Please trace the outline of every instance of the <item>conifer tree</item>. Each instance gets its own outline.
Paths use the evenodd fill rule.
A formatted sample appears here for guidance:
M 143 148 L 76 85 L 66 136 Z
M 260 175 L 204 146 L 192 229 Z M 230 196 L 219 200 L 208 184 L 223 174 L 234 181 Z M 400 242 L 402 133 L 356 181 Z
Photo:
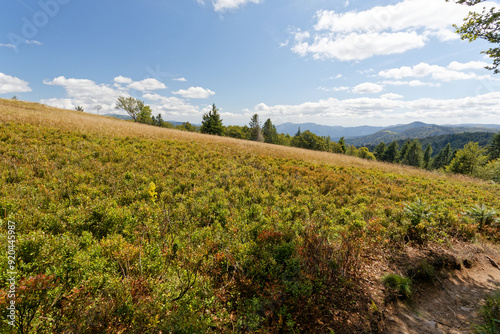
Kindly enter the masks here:
M 200 131 L 205 134 L 210 134 L 222 136 L 224 133 L 224 129 L 220 115 L 217 108 L 213 103 L 212 110 L 207 113 L 203 115 L 203 119 L 202 124 Z
M 264 141 L 267 143 L 271 143 L 276 144 L 278 141 L 278 134 L 276 128 L 272 123 L 270 119 L 267 119 L 267 120 L 264 124 L 262 131 L 264 137 Z
M 432 148 L 431 144 L 428 144 L 424 153 L 423 162 L 423 166 L 425 169 L 429 169 L 431 165 Z
M 388 145 L 385 151 L 383 156 L 382 161 L 393 163 L 397 162 L 398 157 L 399 153 L 399 149 L 398 145 L 396 141 L 393 141 L 392 143 Z
M 385 142 L 380 142 L 376 147 L 374 151 L 374 154 L 377 160 L 383 160 L 384 154 L 386 150 L 386 146 Z
M 421 144 L 418 140 L 414 140 L 410 142 L 405 153 L 401 161 L 401 163 L 407 165 L 417 167 L 421 167 L 422 165 L 423 158 L 422 157 L 422 149 Z
M 345 138 L 343 137 L 342 136 L 339 140 L 338 144 L 341 146 L 342 153 L 345 154 L 347 151 L 346 143 L 345 142 Z M 299 130 L 300 132 L 300 127 Z
M 252 117 L 249 125 L 251 133 L 250 139 L 254 141 L 262 142 L 264 141 L 264 137 L 262 133 L 262 130 L 258 114 L 254 114 Z
M 490 144 L 488 145 L 487 150 L 489 157 L 490 160 L 495 160 L 500 158 L 500 132 L 493 137 L 493 138 Z

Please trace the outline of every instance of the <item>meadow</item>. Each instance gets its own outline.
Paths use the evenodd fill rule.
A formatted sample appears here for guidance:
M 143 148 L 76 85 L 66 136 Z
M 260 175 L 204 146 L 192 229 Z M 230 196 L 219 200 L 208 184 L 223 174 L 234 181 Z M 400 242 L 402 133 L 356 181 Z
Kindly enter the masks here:
M 380 283 L 381 274 L 409 274 L 404 264 L 392 262 L 390 254 L 401 252 L 409 245 L 424 248 L 452 249 L 455 242 L 470 243 L 482 240 L 498 244 L 500 233 L 495 217 L 485 221 L 477 209 L 482 205 L 484 215 L 500 212 L 500 186 L 494 183 L 347 156 L 161 128 L 19 101 L 0 100 L 0 244 L 5 250 L 8 243 L 8 221 L 16 223 L 16 330 L 20 333 L 209 333 L 253 332 L 258 333 L 383 333 L 384 324 L 380 311 L 389 293 Z M 0 254 L 0 333 L 10 333 L 14 329 L 8 325 L 8 260 L 6 254 Z M 372 270 L 375 263 L 392 271 Z

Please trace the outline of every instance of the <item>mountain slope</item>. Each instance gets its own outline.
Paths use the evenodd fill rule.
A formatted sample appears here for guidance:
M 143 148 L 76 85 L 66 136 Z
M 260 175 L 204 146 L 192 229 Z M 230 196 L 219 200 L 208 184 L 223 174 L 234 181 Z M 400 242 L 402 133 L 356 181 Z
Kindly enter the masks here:
M 391 293 L 381 285 L 380 277 L 387 272 L 405 275 L 411 266 L 425 263 L 424 269 L 437 272 L 463 258 L 449 256 L 457 240 L 471 241 L 478 236 L 500 238 L 496 229 L 488 224 L 479 225 L 462 212 L 478 203 L 499 211 L 499 186 L 460 176 L 448 176 L 400 166 L 373 162 L 345 156 L 171 130 L 30 103 L 0 100 L 0 244 L 8 245 L 9 226 L 16 226 L 16 278 L 21 288 L 16 291 L 16 314 L 25 332 L 60 333 L 76 329 L 81 333 L 274 333 L 283 332 L 332 333 L 386 332 L 384 315 L 389 314 L 385 301 Z M 0 281 L 0 315 L 6 319 L 9 300 L 7 280 Z M 394 259 L 408 259 L 417 247 L 421 255 L 412 262 L 401 262 Z M 0 272 L 6 273 L 9 265 L 7 256 L 0 258 Z M 0 334 L 9 333 L 12 328 L 1 325 Z M 433 212 L 423 217 L 418 215 L 423 210 Z

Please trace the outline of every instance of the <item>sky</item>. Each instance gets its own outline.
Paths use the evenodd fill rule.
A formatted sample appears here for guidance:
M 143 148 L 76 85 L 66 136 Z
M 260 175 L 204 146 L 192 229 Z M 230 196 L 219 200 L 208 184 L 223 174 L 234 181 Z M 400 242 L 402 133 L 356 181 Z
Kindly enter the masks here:
M 161 114 L 164 120 L 201 123 L 203 115 L 215 104 L 225 125 L 247 125 L 255 112 L 263 122 L 269 117 L 274 124 L 311 122 L 325 125 L 348 126 L 372 125 L 383 126 L 419 121 L 436 124 L 500 124 L 500 76 L 484 68 L 492 62 L 480 52 L 492 46 L 481 40 L 471 43 L 461 40 L 452 24 L 460 24 L 470 10 L 481 11 L 483 7 L 499 6 L 497 2 L 485 2 L 475 8 L 441 0 L 362 1 L 358 0 L 95 0 L 8 0 L 1 5 L 0 18 L 0 98 L 16 98 L 68 109 L 83 105 L 85 112 L 104 114 L 125 114 L 114 107 L 119 96 L 133 96 L 151 106 L 154 115 Z

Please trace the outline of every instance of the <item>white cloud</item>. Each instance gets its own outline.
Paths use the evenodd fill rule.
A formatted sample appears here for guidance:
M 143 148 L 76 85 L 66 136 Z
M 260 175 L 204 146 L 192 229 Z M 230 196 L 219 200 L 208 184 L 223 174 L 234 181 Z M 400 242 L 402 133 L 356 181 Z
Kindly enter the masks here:
M 25 42 L 26 44 L 35 45 L 39 46 L 43 44 L 39 41 L 35 40 L 26 40 Z
M 392 93 L 389 93 L 381 95 L 381 98 L 384 99 L 396 100 L 404 98 L 404 96 L 399 94 Z
M 164 115 L 179 116 L 194 116 L 202 114 L 198 107 L 192 105 L 188 103 L 184 100 L 176 97 L 167 97 L 156 94 L 147 93 L 143 95 L 144 99 L 152 101 L 151 106 L 155 114 L 159 112 Z
M 114 108 L 116 101 L 119 96 L 128 96 L 128 92 L 124 89 L 116 88 L 103 84 L 97 84 L 91 80 L 85 79 L 65 78 L 63 75 L 52 80 L 44 80 L 44 84 L 49 85 L 60 86 L 65 89 L 67 97 L 63 98 L 42 99 L 40 102 L 51 106 L 69 109 L 72 109 L 77 106 L 83 106 L 87 110 L 91 109 L 96 105 L 100 105 L 103 107 L 101 113 L 106 112 L 115 112 Z
M 16 46 L 13 44 L 4 44 L 0 43 L 0 47 L 5 47 L 9 48 L 16 49 Z
M 399 32 L 397 33 L 368 33 L 364 34 L 352 33 L 346 35 L 334 37 L 330 34 L 321 36 L 317 35 L 312 43 L 304 42 L 295 44 L 292 48 L 292 51 L 302 56 L 312 54 L 314 59 L 336 59 L 344 61 L 357 60 L 363 60 L 378 55 L 386 55 L 399 53 L 403 53 L 409 50 L 425 46 L 426 37 L 413 32 Z
M 412 87 L 427 86 L 433 87 L 437 87 L 441 86 L 441 83 L 437 83 L 423 82 L 419 80 L 403 81 L 405 80 L 384 80 L 380 82 L 380 83 L 384 85 L 389 85 L 402 86 L 407 85 Z
M 378 93 L 382 91 L 383 90 L 383 86 L 374 83 L 370 83 L 366 82 L 368 83 L 363 83 L 358 85 L 354 87 L 352 91 L 355 93 L 362 94 Z
M 345 86 L 329 87 L 325 87 L 321 86 L 317 88 L 319 89 L 317 90 L 321 90 L 327 92 L 334 92 L 345 91 L 349 91 L 350 89 L 349 87 Z
M 65 109 L 74 109 L 74 108 L 79 105 L 74 103 L 73 99 L 69 98 L 51 98 L 49 99 L 42 99 L 41 98 L 40 103 L 51 106 L 56 108 Z
M 128 86 L 129 88 L 141 91 L 149 91 L 163 89 L 167 88 L 164 84 L 156 79 L 152 78 L 148 78 L 140 81 L 136 81 L 129 84 Z
M 213 0 L 212 3 L 215 11 L 218 12 L 224 12 L 228 10 L 234 10 L 248 3 L 253 3 L 257 4 L 261 3 L 261 0 Z
M 497 106 L 500 102 L 500 92 L 493 92 L 481 95 L 454 99 L 436 99 L 426 98 L 407 101 L 401 100 L 401 96 L 397 94 L 386 94 L 379 98 L 369 98 L 365 97 L 341 100 L 334 98 L 323 99 L 316 102 L 307 102 L 296 105 L 281 105 L 269 106 L 263 103 L 258 104 L 251 110 L 246 110 L 248 114 L 258 113 L 261 118 L 271 117 L 277 121 L 308 121 L 320 120 L 324 124 L 332 123 L 337 124 L 342 121 L 364 120 L 368 122 L 375 120 L 387 123 L 399 120 L 406 122 L 416 120 L 432 122 L 441 122 L 448 123 L 452 122 L 475 123 L 480 121 L 495 122 L 500 122 L 500 111 Z
M 134 82 L 132 79 L 121 76 L 114 78 L 115 85 L 98 84 L 91 80 L 83 79 L 65 78 L 63 75 L 52 80 L 45 80 L 44 83 L 50 85 L 60 86 L 64 88 L 67 96 L 63 98 L 41 99 L 41 103 L 64 109 L 73 109 L 77 106 L 83 106 L 86 111 L 93 112 L 95 105 L 102 105 L 101 114 L 124 113 L 115 109 L 116 101 L 119 96 L 130 96 L 129 91 L 131 89 L 147 89 L 151 90 L 156 87 L 161 87 L 161 82 L 148 79 Z M 181 98 L 173 96 L 169 97 L 149 92 L 145 90 L 141 98 L 146 99 L 146 104 L 150 105 L 154 115 L 161 114 L 166 119 L 169 117 L 175 117 L 181 120 L 186 120 L 199 122 L 202 114 L 199 107 L 191 104 Z M 123 87 L 120 83 L 125 84 Z
M 126 77 L 124 77 L 120 75 L 120 76 L 114 78 L 114 82 L 122 84 L 129 84 L 133 82 L 134 81 L 130 78 Z
M 180 90 L 173 92 L 173 94 L 180 95 L 185 98 L 202 99 L 207 98 L 210 96 L 215 95 L 215 92 L 211 91 L 210 89 L 206 89 L 201 87 L 191 87 L 186 90 Z
M 294 37 L 297 42 L 302 42 L 307 39 L 310 38 L 310 33 L 306 31 L 307 32 L 303 32 L 299 31 L 297 32 L 296 32 Z
M 467 69 L 484 69 L 485 67 L 490 65 L 491 64 L 481 61 L 470 61 L 466 63 L 462 63 L 455 61 L 453 61 L 446 67 L 451 70 L 461 71 Z
M 29 87 L 29 83 L 23 80 L 0 72 L 0 94 L 13 93 L 30 92 L 31 88 Z
M 305 33 L 299 30 L 292 33 L 298 36 L 296 44 L 292 47 L 292 51 L 302 56 L 311 55 L 316 59 L 361 60 L 375 56 L 402 53 L 412 49 L 423 47 L 432 37 L 442 41 L 447 41 L 460 38 L 454 31 L 453 24 L 460 24 L 471 9 L 478 11 L 482 10 L 483 5 L 488 8 L 494 6 L 494 2 L 487 2 L 475 7 L 460 5 L 453 2 L 430 0 L 404 0 L 394 5 L 377 6 L 365 11 L 352 11 L 340 13 L 330 10 L 319 10 L 316 15 L 317 21 L 313 28 L 315 32 L 311 39 L 305 37 Z
M 380 71 L 377 75 L 384 78 L 397 79 L 410 78 L 414 77 L 418 78 L 429 77 L 436 80 L 448 82 L 458 80 L 481 79 L 488 79 L 492 77 L 489 75 L 480 75 L 473 73 L 467 73 L 449 69 L 450 68 L 469 68 L 477 66 L 476 62 L 472 62 L 464 64 L 453 62 L 446 68 L 441 66 L 424 63 L 420 63 L 412 67 L 406 66 Z
M 188 80 L 183 77 L 179 77 L 181 78 L 175 78 L 173 79 L 174 81 L 185 82 Z

